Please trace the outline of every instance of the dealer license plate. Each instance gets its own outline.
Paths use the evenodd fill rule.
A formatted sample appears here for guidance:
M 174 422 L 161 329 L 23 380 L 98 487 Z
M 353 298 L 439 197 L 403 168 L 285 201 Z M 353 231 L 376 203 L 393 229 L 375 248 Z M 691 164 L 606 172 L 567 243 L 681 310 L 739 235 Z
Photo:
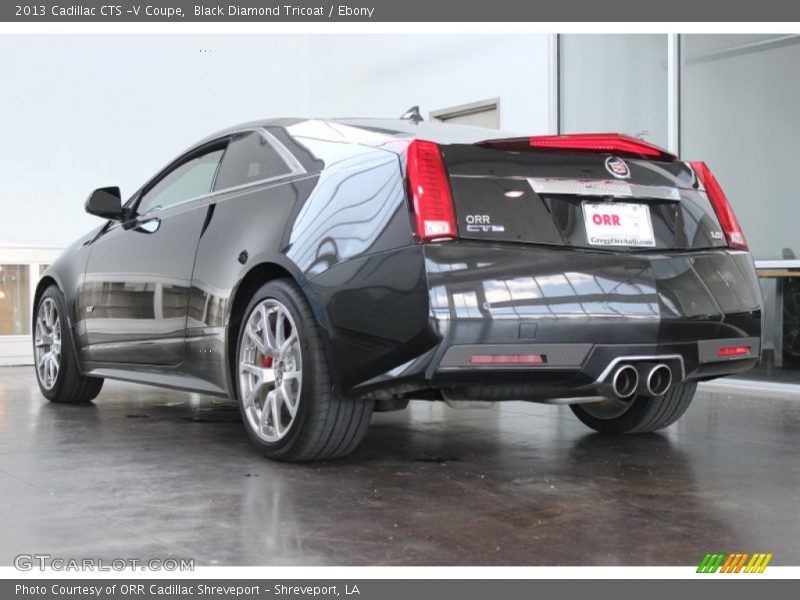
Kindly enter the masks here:
M 649 206 L 644 204 L 617 202 L 607 202 L 597 203 L 583 202 L 584 221 L 587 239 L 590 245 L 603 246 L 655 247 L 655 242 Z

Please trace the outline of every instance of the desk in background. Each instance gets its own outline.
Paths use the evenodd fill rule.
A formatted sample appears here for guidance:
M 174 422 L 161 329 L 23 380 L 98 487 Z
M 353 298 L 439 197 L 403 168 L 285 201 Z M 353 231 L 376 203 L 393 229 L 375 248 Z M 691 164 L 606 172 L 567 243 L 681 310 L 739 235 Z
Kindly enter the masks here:
M 756 260 L 755 264 L 759 278 L 766 279 L 775 279 L 776 285 L 774 315 L 775 324 L 773 345 L 774 349 L 774 366 L 781 367 L 783 363 L 784 319 L 784 305 L 785 301 L 784 294 L 787 281 L 800 280 L 800 259 L 786 259 L 784 260 Z

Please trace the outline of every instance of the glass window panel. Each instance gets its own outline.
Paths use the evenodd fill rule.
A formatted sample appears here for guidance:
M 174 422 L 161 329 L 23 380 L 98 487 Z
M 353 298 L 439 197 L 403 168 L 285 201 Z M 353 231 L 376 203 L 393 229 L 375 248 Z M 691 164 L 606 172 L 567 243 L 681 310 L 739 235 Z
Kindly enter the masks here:
M 188 161 L 177 167 L 164 177 L 143 196 L 138 208 L 139 214 L 145 214 L 171 206 L 190 199 L 206 195 L 210 192 L 213 181 L 223 150 L 216 150 Z
M 616 132 L 634 136 L 663 147 L 667 146 L 667 35 L 592 35 L 570 34 L 560 36 L 560 124 L 562 133 Z
M 797 76 L 800 59 L 800 36 L 750 35 L 683 35 L 682 39 L 681 116 L 681 154 L 685 159 L 706 161 L 724 189 L 738 217 L 755 258 L 770 259 L 800 257 L 800 238 L 797 234 L 800 210 L 794 179 L 796 169 L 797 141 L 800 135 L 800 80 Z
M 281 157 L 264 136 L 257 132 L 250 132 L 235 139 L 230 143 L 223 159 L 215 185 L 215 190 L 222 190 L 241 185 L 288 174 L 291 172 L 285 161 Z
M 0 335 L 25 335 L 30 333 L 31 314 L 30 281 L 30 265 L 15 265 L 0 265 Z

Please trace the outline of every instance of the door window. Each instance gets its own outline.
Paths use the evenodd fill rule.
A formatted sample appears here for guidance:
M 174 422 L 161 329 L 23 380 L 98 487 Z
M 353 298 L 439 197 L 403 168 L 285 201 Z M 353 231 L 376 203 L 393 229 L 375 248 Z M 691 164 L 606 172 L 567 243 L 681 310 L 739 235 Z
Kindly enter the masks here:
M 292 173 L 291 169 L 265 137 L 260 132 L 248 132 L 233 139 L 227 149 L 214 186 L 215 191 L 222 190 L 254 182 L 286 175 Z
M 190 199 L 210 194 L 212 184 L 223 153 L 223 149 L 217 149 L 191 159 L 178 166 L 163 177 L 141 197 L 138 209 L 138 214 L 143 215 L 175 205 Z

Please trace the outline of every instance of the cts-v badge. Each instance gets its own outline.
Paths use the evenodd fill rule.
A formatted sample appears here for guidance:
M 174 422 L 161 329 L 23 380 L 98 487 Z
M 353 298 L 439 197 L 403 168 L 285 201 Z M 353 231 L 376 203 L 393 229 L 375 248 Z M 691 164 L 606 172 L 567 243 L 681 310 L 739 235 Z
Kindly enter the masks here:
M 467 227 L 466 225 L 467 231 L 474 233 L 485 232 L 504 232 L 505 228 L 503 225 L 491 224 L 491 216 L 483 214 L 476 214 L 474 215 L 467 215 L 466 217 Z

